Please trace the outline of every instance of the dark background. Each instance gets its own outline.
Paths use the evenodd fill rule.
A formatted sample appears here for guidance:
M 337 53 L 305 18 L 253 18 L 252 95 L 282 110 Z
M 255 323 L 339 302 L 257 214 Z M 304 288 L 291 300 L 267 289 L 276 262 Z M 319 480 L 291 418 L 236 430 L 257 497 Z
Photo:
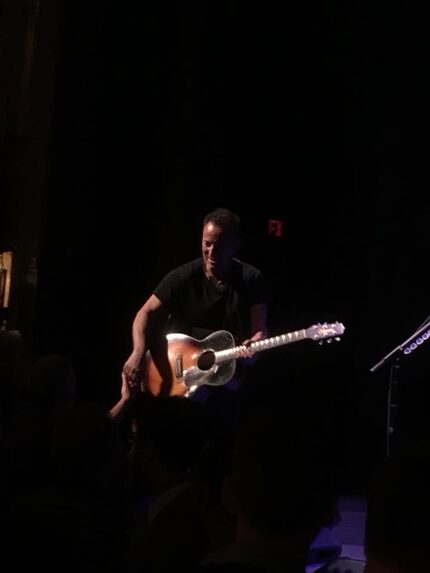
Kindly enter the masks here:
M 374 462 L 384 454 L 387 395 L 390 370 L 387 365 L 370 375 L 369 368 L 414 332 L 430 313 L 427 294 L 428 231 L 427 174 L 424 165 L 426 131 L 424 127 L 425 74 L 418 14 L 404 3 L 350 2 L 274 4 L 221 2 L 214 3 L 65 1 L 59 45 L 47 190 L 38 255 L 38 287 L 34 327 L 36 352 L 66 352 L 75 360 L 83 396 L 114 400 L 118 396 L 121 367 L 131 348 L 130 328 L 135 313 L 164 273 L 175 265 L 199 255 L 202 216 L 217 206 L 232 208 L 241 216 L 245 230 L 241 258 L 262 268 L 269 281 L 270 330 L 274 335 L 325 321 L 342 321 L 347 328 L 340 344 L 320 346 L 304 343 L 262 355 L 260 372 L 268 388 L 287 400 L 316 364 L 319 370 L 302 390 L 330 416 L 338 417 L 339 433 L 328 447 L 338 449 L 350 474 L 351 487 L 360 488 Z M 413 440 L 426 432 L 425 392 L 428 375 L 428 345 L 401 360 L 399 432 Z M 283 221 L 283 237 L 268 235 L 268 219 Z

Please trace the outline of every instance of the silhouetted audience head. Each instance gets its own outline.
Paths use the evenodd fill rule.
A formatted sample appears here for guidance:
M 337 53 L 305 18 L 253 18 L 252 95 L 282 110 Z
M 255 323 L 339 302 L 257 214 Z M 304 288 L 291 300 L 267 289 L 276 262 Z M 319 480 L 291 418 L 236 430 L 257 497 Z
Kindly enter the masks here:
M 13 361 L 20 361 L 21 363 L 29 359 L 29 354 L 27 346 L 21 332 L 17 330 L 0 329 L 0 364 L 9 363 Z
M 232 458 L 232 471 L 225 497 L 244 525 L 244 530 L 251 528 L 256 536 L 268 538 L 288 538 L 310 543 L 322 527 L 328 525 L 335 514 L 336 494 L 333 476 L 332 449 L 325 433 L 317 420 L 308 417 L 305 411 L 299 413 L 281 406 L 251 409 L 243 418 L 235 442 Z
M 14 382 L 16 403 L 5 425 L 5 440 L 4 449 L 6 461 L 6 472 L 10 498 L 40 489 L 48 484 L 52 475 L 52 463 L 51 454 L 52 434 L 55 421 L 59 413 L 73 405 L 76 383 L 72 365 L 66 357 L 59 355 L 48 355 L 40 358 L 26 368 L 18 380 Z M 27 478 L 31 475 L 32 479 Z
M 17 404 L 19 403 L 18 390 L 18 385 L 30 363 L 30 355 L 25 341 L 20 331 L 16 330 L 4 330 L 0 329 L 0 382 L 1 386 L 0 403 L 0 421 L 7 417 L 16 410 Z
M 137 435 L 132 456 L 134 475 L 135 495 L 138 499 L 138 506 L 143 509 L 144 519 L 139 519 L 126 556 L 126 571 L 132 573 L 144 571 L 150 573 L 163 571 L 186 570 L 200 561 L 206 553 L 208 544 L 205 524 L 208 496 L 206 490 L 196 479 L 196 467 L 208 438 L 208 420 L 205 405 L 185 398 L 176 396 L 155 398 L 148 394 L 142 394 L 136 409 Z
M 220 547 L 208 555 L 201 567 L 202 571 L 215 573 L 224 571 L 249 573 L 254 572 L 305 571 L 311 544 L 322 527 L 330 525 L 337 514 L 336 484 L 334 478 L 333 449 L 328 439 L 329 433 L 322 416 L 316 416 L 294 403 L 272 403 L 250 404 L 241 417 L 231 453 L 231 467 L 222 484 L 221 496 L 224 507 L 235 519 L 234 538 L 228 546 Z
M 108 414 L 106 406 L 97 404 L 78 404 L 62 411 L 56 419 L 53 435 L 51 480 L 38 490 L 17 498 L 10 508 L 7 518 L 8 530 L 5 536 L 14 561 L 15 570 L 41 569 L 45 572 L 91 572 L 118 573 L 129 532 L 129 510 L 124 485 L 126 478 L 125 467 L 125 455 L 120 444 L 117 425 Z M 26 476 L 29 481 L 33 478 L 29 471 Z
M 430 536 L 430 457 L 427 451 L 402 451 L 383 461 L 372 481 L 368 498 L 368 506 L 365 533 L 365 545 L 367 556 L 366 573 L 412 573 L 425 570 L 428 559 L 428 544 Z
M 70 405 L 75 402 L 76 392 L 76 382 L 74 369 L 72 363 L 66 356 L 55 354 L 50 354 L 38 358 L 30 367 L 27 374 L 23 379 L 21 385 L 21 390 L 24 401 L 34 406 L 48 411 L 55 412 L 62 407 Z
M 150 394 L 143 394 L 136 411 L 137 435 L 136 446 L 140 451 L 144 450 L 161 460 L 166 469 L 173 471 L 187 472 L 193 469 L 208 438 L 210 430 L 205 405 L 177 396 L 153 398 Z
M 58 418 L 54 428 L 52 449 L 53 469 L 56 480 L 64 484 L 77 487 L 95 488 L 99 493 L 112 491 L 120 484 L 125 466 L 125 453 L 122 446 L 117 426 L 109 415 L 105 405 L 94 403 L 77 405 L 64 411 Z

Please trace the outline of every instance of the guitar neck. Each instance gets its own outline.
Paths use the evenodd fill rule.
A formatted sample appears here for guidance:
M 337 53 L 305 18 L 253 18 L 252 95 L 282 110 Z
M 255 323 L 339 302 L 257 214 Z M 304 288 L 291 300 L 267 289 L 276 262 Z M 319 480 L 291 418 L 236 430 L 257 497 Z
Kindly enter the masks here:
M 305 329 L 299 330 L 272 337 L 252 342 L 247 348 L 255 354 L 255 353 L 281 346 L 303 340 L 308 337 Z M 241 351 L 247 347 L 241 346 L 237 346 L 221 351 L 215 352 L 215 357 L 216 363 L 221 363 L 228 360 L 237 359 L 239 356 Z

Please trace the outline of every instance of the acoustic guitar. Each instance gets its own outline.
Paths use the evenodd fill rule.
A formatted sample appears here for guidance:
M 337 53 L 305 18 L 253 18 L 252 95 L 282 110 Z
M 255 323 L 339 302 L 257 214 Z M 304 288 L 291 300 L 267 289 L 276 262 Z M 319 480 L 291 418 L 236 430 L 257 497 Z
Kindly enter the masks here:
M 184 334 L 174 333 L 166 335 L 167 352 L 162 353 L 164 358 L 157 357 L 148 351 L 145 356 L 146 362 L 145 375 L 142 386 L 155 396 L 162 395 L 176 395 L 188 397 L 201 385 L 220 386 L 226 384 L 234 375 L 236 367 L 236 361 L 244 347 L 235 345 L 234 339 L 231 333 L 223 330 L 212 333 L 201 341 Z M 253 342 L 247 347 L 253 354 L 266 350 L 308 339 L 321 343 L 324 341 L 339 340 L 345 329 L 342 323 L 336 322 L 312 325 L 308 328 L 290 332 Z

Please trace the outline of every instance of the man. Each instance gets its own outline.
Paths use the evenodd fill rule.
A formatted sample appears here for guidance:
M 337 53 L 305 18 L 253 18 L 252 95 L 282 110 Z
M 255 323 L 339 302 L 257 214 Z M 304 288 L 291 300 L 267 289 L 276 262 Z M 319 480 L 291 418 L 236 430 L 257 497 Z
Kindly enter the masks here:
M 131 386 L 146 383 L 153 393 L 176 394 L 186 394 L 191 386 L 184 383 L 184 369 L 190 369 L 187 347 L 190 342 L 195 354 L 205 349 L 193 343 L 220 331 L 228 331 L 233 337 L 232 344 L 246 347 L 238 351 L 237 357 L 249 361 L 253 352 L 246 348 L 251 342 L 267 337 L 267 302 L 263 277 L 260 270 L 236 258 L 241 242 L 240 218 L 228 209 L 218 208 L 204 217 L 201 243 L 202 257 L 184 264 L 168 273 L 136 314 L 132 328 L 133 351 L 123 366 L 123 375 Z M 178 333 L 182 336 L 171 343 L 176 345 L 173 354 L 165 337 L 166 333 Z M 229 346 L 229 338 L 216 336 L 210 342 L 209 346 L 225 343 Z M 147 380 L 159 376 L 161 382 L 159 388 Z M 210 376 L 217 368 L 206 365 L 208 383 Z M 191 369 L 196 375 L 201 374 L 201 369 Z M 197 385 L 202 388 L 200 376 Z M 152 360 L 148 362 L 148 349 Z M 184 348 L 177 349 L 182 343 Z

